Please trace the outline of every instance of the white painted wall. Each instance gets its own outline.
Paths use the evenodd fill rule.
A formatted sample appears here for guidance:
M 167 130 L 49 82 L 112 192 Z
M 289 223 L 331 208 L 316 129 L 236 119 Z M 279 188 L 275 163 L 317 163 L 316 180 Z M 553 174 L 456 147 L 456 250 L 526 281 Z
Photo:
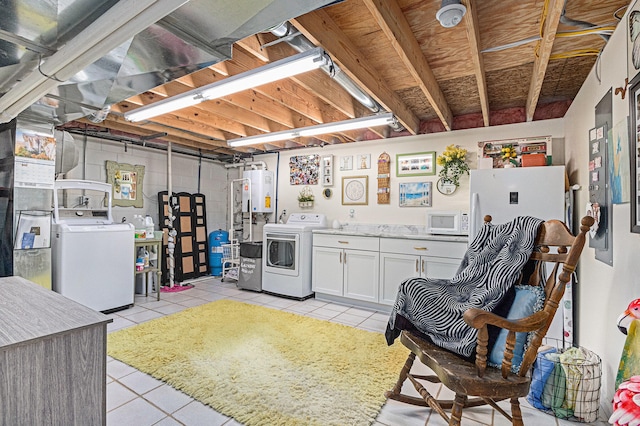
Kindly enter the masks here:
M 132 221 L 134 214 L 151 215 L 158 230 L 158 192 L 166 190 L 168 186 L 167 169 L 167 152 L 128 144 L 126 152 L 123 143 L 88 137 L 84 148 L 84 137 L 77 135 L 73 135 L 76 144 L 79 148 L 80 156 L 78 165 L 67 173 L 65 177 L 71 179 L 82 179 L 106 182 L 106 160 L 135 165 L 145 165 L 145 172 L 143 190 L 144 208 L 126 207 L 113 207 L 114 221 L 120 222 L 123 217 L 128 221 Z M 205 195 L 208 233 L 218 229 L 228 229 L 227 218 L 227 183 L 229 179 L 228 171 L 222 164 L 203 158 L 200 173 L 200 193 Z M 172 159 L 172 180 L 173 192 L 183 192 L 194 193 L 198 192 L 198 180 L 199 158 L 173 152 Z
M 556 140 L 556 146 L 561 148 L 564 129 L 563 119 L 548 120 L 442 133 L 420 135 L 400 138 L 335 145 L 327 145 L 322 148 L 308 148 L 281 152 L 279 158 L 277 154 L 258 155 L 254 158 L 267 162 L 269 170 L 277 170 L 278 178 L 277 210 L 276 220 L 284 208 L 288 214 L 302 211 L 298 206 L 297 197 L 303 186 L 289 184 L 289 161 L 291 156 L 315 154 L 323 155 L 334 154 L 334 175 L 333 196 L 326 200 L 322 195 L 323 186 L 319 184 L 310 186 L 315 197 L 314 207 L 303 211 L 327 215 L 330 224 L 335 218 L 344 223 L 407 224 L 423 226 L 425 222 L 425 214 L 428 209 L 454 209 L 469 210 L 469 181 L 468 176 L 461 177 L 461 185 L 455 193 L 447 196 L 439 193 L 435 187 L 440 167 L 437 167 L 436 175 L 398 178 L 395 174 L 396 154 L 433 151 L 440 155 L 447 145 L 456 144 L 467 149 L 470 167 L 476 169 L 477 143 L 481 141 L 552 135 Z M 398 191 L 400 182 L 424 181 L 433 183 L 432 208 L 408 207 L 399 207 Z M 368 175 L 369 186 L 368 195 L 368 206 L 343 206 L 341 202 L 341 183 L 343 177 Z M 389 205 L 377 205 L 377 158 L 383 152 L 387 152 L 391 158 L 391 200 Z M 339 171 L 339 160 L 343 155 L 371 154 L 372 168 L 358 171 L 354 162 L 354 169 L 350 171 Z M 354 217 L 350 219 L 349 214 L 350 209 L 354 209 Z M 556 158 L 563 158 L 563 153 L 559 152 Z
M 640 297 L 640 280 L 638 271 L 640 235 L 630 233 L 630 204 L 613 205 L 613 267 L 595 259 L 595 250 L 586 247 L 579 262 L 580 282 L 576 287 L 577 343 L 597 353 L 602 358 L 603 378 L 601 393 L 601 404 L 606 414 L 610 415 L 618 365 L 625 338 L 616 328 L 616 318 L 624 311 L 631 300 Z M 589 152 L 588 131 L 595 126 L 595 107 L 609 89 L 624 86 L 627 71 L 626 32 L 626 15 L 603 51 L 600 60 L 590 74 L 565 116 L 565 143 L 567 159 L 574 183 L 583 185 L 577 196 L 578 213 L 584 213 L 583 207 L 588 200 L 589 174 L 588 170 Z M 613 95 L 613 122 L 614 126 L 629 115 L 628 95 L 623 101 L 620 95 Z

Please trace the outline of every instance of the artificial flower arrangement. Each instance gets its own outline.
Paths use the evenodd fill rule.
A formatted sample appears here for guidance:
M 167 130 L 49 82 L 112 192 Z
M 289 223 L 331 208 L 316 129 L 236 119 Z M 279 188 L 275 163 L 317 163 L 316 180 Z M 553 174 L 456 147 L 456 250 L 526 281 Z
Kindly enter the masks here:
M 513 165 L 509 167 L 517 166 L 517 159 L 516 161 L 517 154 L 516 149 L 511 145 L 506 145 L 501 149 L 503 162 L 504 160 L 506 165 L 507 164 L 511 164 Z
M 469 166 L 466 162 L 466 158 L 467 150 L 456 145 L 453 144 L 446 147 L 446 148 L 441 155 L 437 157 L 436 161 L 438 165 L 443 166 L 439 173 L 444 183 L 450 183 L 456 186 L 459 186 L 459 179 L 462 174 L 469 174 Z
M 310 187 L 306 186 L 300 191 L 300 192 L 298 196 L 298 202 L 300 203 L 304 203 L 305 206 L 310 206 L 312 205 L 314 200 L 314 196 L 312 192 Z

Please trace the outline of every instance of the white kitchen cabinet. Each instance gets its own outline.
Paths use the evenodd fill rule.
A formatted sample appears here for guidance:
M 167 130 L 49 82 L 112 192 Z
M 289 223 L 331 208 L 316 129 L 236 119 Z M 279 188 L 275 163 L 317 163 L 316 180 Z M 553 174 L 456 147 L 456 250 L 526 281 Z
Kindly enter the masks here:
M 377 305 L 394 305 L 398 286 L 404 279 L 412 277 L 421 277 L 451 279 L 456 272 L 467 249 L 467 241 L 462 239 L 443 240 L 379 237 L 313 232 L 313 256 L 312 289 L 318 296 L 322 295 L 367 302 L 368 306 Z
M 344 249 L 343 259 L 344 273 L 344 296 L 350 298 L 372 302 L 378 302 L 379 264 L 379 252 L 359 250 Z
M 344 291 L 343 280 L 343 272 L 342 255 L 343 249 L 327 247 L 318 247 L 314 245 L 312 257 L 312 290 L 317 293 L 322 293 L 337 296 L 343 296 Z
M 407 278 L 418 277 L 449 279 L 455 275 L 467 248 L 466 242 L 460 241 L 436 241 L 405 239 L 382 239 L 380 243 L 380 278 L 379 303 L 387 305 L 394 305 L 399 284 Z
M 378 299 L 379 267 L 379 238 L 345 235 L 330 235 L 314 234 L 313 249 L 312 288 L 314 292 L 377 303 Z

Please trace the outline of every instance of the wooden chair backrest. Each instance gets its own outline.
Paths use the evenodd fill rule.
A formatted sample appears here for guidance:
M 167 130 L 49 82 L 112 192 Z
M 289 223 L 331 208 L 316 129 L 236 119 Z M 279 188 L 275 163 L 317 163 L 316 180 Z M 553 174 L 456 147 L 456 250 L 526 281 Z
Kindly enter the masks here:
M 519 372 L 520 377 L 526 375 L 536 358 L 538 350 L 547 332 L 565 292 L 566 285 L 574 272 L 585 243 L 586 235 L 594 221 L 592 217 L 586 216 L 581 219 L 580 232 L 574 237 L 563 222 L 556 220 L 548 220 L 541 225 L 537 234 L 534 251 L 530 257 L 535 263 L 535 271 L 530 276 L 528 282 L 522 284 L 537 286 L 543 284 L 545 293 L 545 300 L 543 310 L 547 315 L 544 325 L 535 332 L 524 354 L 522 363 Z M 548 278 L 543 277 L 542 268 L 546 264 Z M 548 268 L 552 265 L 550 274 Z

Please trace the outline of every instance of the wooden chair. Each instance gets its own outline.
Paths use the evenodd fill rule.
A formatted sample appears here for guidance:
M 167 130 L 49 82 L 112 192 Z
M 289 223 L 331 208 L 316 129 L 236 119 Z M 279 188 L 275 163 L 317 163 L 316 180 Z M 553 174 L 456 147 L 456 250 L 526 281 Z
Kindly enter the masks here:
M 545 283 L 540 283 L 540 273 L 531 274 L 528 282 L 519 284 L 537 285 L 544 284 L 545 300 L 543 309 L 525 318 L 510 320 L 476 308 L 468 309 L 464 314 L 464 321 L 470 326 L 478 329 L 475 364 L 466 360 L 419 337 L 406 330 L 401 333 L 400 340 L 411 351 L 394 388 L 386 393 L 387 398 L 411 404 L 430 407 L 442 416 L 449 425 L 460 425 L 463 408 L 488 404 L 511 421 L 513 425 L 524 425 L 518 399 L 528 394 L 531 379 L 529 371 L 537 355 L 538 350 L 555 314 L 585 244 L 585 235 L 593 224 L 593 217 L 582 217 L 579 235 L 574 237 L 564 223 L 556 220 L 545 221 L 540 227 L 536 239 L 536 249 L 529 258 L 535 262 L 537 273 L 542 262 L 554 263 L 552 271 Z M 489 324 L 508 330 L 503 360 L 501 368 L 487 367 L 487 361 L 489 333 L 487 328 Z M 534 332 L 533 336 L 524 354 L 519 372 L 515 375 L 511 371 L 516 332 Z M 437 400 L 426 390 L 421 381 L 441 383 L 455 393 L 454 400 Z M 410 370 L 416 357 L 433 371 L 434 375 L 411 375 Z M 422 398 L 401 394 L 402 385 L 408 378 Z M 508 398 L 511 403 L 511 416 L 499 406 L 497 402 Z M 490 222 L 492 217 L 486 216 L 485 221 Z M 555 254 L 550 248 L 557 248 Z M 449 415 L 444 410 L 451 410 Z

